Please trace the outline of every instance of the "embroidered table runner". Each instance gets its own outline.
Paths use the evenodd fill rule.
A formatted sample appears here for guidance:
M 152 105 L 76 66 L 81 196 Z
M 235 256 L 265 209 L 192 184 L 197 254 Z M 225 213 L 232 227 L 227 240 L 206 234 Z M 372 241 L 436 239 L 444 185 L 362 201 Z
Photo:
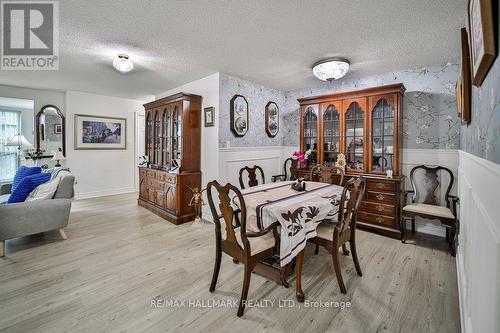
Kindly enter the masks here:
M 335 219 L 338 212 L 338 206 L 343 187 L 336 185 L 306 181 L 306 192 L 298 192 L 290 188 L 293 181 L 267 184 L 250 188 L 242 191 L 246 203 L 247 219 L 247 231 L 258 231 L 266 228 L 277 221 L 281 224 L 280 259 L 281 266 L 287 265 L 305 246 L 307 239 L 315 237 L 317 225 L 325 219 Z

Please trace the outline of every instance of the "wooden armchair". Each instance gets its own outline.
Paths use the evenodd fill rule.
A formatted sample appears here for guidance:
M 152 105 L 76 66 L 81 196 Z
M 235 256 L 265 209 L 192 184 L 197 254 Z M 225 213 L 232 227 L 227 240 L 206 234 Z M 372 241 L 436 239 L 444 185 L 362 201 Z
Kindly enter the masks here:
M 318 164 L 310 170 L 309 176 L 309 180 L 316 180 L 320 182 L 328 183 L 333 184 L 342 185 L 345 173 L 343 169 L 339 167 L 335 166 L 328 167 L 324 167 Z M 340 181 L 335 181 L 335 175 L 340 175 Z
M 402 242 L 405 243 L 407 239 L 406 220 L 410 219 L 412 222 L 412 232 L 415 233 L 415 217 L 419 216 L 424 218 L 433 219 L 438 219 L 446 228 L 446 238 L 448 241 L 450 255 L 455 256 L 455 239 L 457 226 L 456 213 L 457 211 L 456 206 L 459 201 L 458 197 L 449 194 L 454 182 L 454 177 L 452 172 L 447 168 L 439 166 L 435 167 L 428 167 L 424 165 L 420 165 L 413 168 L 410 173 L 410 179 L 413 189 L 409 191 L 404 191 L 405 205 L 402 210 L 400 227 L 401 225 Z M 436 192 L 440 191 L 440 187 L 439 176 L 443 174 L 448 176 L 448 185 L 444 194 L 444 202 L 438 198 L 442 199 L 442 195 L 436 197 Z M 412 193 L 411 201 L 409 204 L 407 196 Z M 442 181 L 445 178 L 441 177 Z
M 310 242 L 323 247 L 331 254 L 334 268 L 340 289 L 342 293 L 346 293 L 346 289 L 343 280 L 341 272 L 339 253 L 339 248 L 342 247 L 344 255 L 350 255 L 345 243 L 349 242 L 356 271 L 359 276 L 363 276 L 358 259 L 355 240 L 356 230 L 356 216 L 364 196 L 366 189 L 366 179 L 362 177 L 358 178 L 352 178 L 346 183 L 340 199 L 338 218 L 336 223 L 325 221 L 319 224 L 317 230 L 317 237 L 309 240 Z M 349 192 L 349 198 L 347 198 L 347 192 Z
M 251 187 L 259 185 L 259 183 L 257 179 L 257 170 L 258 172 L 259 170 L 263 185 L 265 182 L 265 178 L 263 169 L 259 166 L 255 165 L 251 167 L 246 166 L 240 169 L 239 174 L 239 183 L 241 188 L 245 190 L 245 187 L 243 179 L 243 175 L 245 171 L 248 173 L 248 186 Z
M 271 181 L 274 182 L 280 181 L 295 180 L 294 173 L 293 174 L 292 169 L 294 166 L 294 160 L 290 157 L 291 158 L 287 158 L 284 162 L 283 169 L 283 174 L 278 175 L 274 175 L 271 177 Z M 297 164 L 296 161 L 295 164 Z
M 221 257 L 223 252 L 233 258 L 233 261 L 237 261 L 244 264 L 244 276 L 243 285 L 240 302 L 237 314 L 239 317 L 243 315 L 249 287 L 251 274 L 256 265 L 262 260 L 271 258 L 275 251 L 275 227 L 269 228 L 267 230 L 256 232 L 247 231 L 246 218 L 246 207 L 244 199 L 240 191 L 234 185 L 228 184 L 222 186 L 216 181 L 212 181 L 207 186 L 207 195 L 215 226 L 216 252 L 215 264 L 209 292 L 213 292 L 215 290 L 221 263 Z M 219 206 L 218 210 L 215 205 L 212 192 L 214 188 L 218 192 Z M 231 198 L 238 201 L 238 210 L 233 209 Z M 225 234 L 225 238 L 222 237 L 222 228 L 221 219 L 224 220 Z

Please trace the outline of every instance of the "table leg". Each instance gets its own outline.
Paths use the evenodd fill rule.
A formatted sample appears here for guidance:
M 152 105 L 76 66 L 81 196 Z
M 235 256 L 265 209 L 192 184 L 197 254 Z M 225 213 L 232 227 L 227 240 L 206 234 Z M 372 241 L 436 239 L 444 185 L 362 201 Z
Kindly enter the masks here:
M 304 302 L 305 297 L 303 292 L 302 289 L 301 282 L 302 266 L 305 248 L 304 250 L 300 251 L 296 258 L 296 297 L 298 302 Z

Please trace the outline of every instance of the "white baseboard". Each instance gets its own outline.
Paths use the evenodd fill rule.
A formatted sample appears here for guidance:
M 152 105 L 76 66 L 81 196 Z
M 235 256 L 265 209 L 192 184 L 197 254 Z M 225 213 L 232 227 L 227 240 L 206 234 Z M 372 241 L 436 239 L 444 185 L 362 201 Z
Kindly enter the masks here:
M 76 193 L 75 194 L 75 200 L 79 200 L 98 197 L 113 195 L 123 194 L 137 192 L 135 187 L 128 187 L 126 188 L 122 188 L 105 190 L 88 192 Z

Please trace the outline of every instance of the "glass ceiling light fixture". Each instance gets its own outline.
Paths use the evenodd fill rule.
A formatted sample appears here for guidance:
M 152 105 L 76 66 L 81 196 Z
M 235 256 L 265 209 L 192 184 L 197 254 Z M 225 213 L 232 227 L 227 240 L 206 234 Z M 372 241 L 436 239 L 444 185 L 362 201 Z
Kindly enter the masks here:
M 134 65 L 127 54 L 118 54 L 118 57 L 113 60 L 113 67 L 117 70 L 122 73 L 127 73 L 131 71 L 134 67 Z
M 330 82 L 341 78 L 345 76 L 349 69 L 349 63 L 346 59 L 340 58 L 330 58 L 328 59 L 322 60 L 314 64 L 312 69 L 315 76 L 319 79 L 323 81 L 328 81 Z

